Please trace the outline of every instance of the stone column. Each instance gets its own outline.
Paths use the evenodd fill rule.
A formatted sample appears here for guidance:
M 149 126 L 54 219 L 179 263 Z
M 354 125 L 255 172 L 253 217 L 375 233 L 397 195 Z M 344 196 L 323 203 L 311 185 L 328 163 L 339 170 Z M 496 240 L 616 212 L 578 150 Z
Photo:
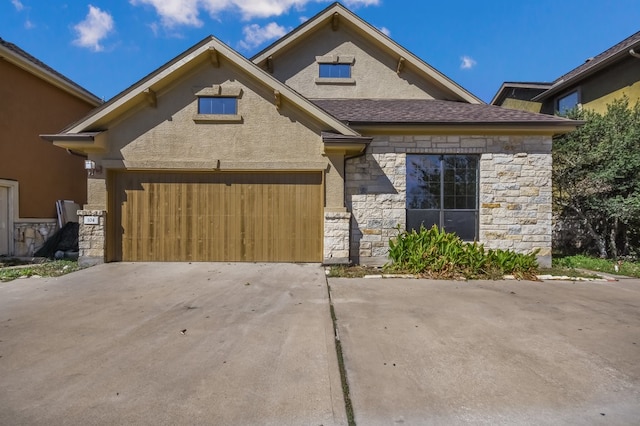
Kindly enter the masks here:
M 78 210 L 79 228 L 79 266 L 84 267 L 93 266 L 99 264 L 104 263 L 105 259 L 105 228 L 106 210 Z
M 349 263 L 349 232 L 351 216 L 351 212 L 341 212 L 325 211 L 324 218 L 324 264 L 345 264 Z

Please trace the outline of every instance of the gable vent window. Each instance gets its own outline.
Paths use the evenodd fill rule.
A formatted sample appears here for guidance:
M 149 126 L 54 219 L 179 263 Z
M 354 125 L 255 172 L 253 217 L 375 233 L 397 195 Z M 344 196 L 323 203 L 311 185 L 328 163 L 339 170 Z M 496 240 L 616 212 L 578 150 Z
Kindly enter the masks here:
M 224 85 L 215 85 L 210 87 L 194 87 L 194 93 L 197 100 L 197 112 L 193 118 L 196 123 L 241 123 L 243 119 L 239 112 L 239 100 L 242 96 L 242 89 L 239 87 Z
M 347 84 L 355 84 L 355 80 L 353 77 L 353 68 L 355 61 L 355 57 L 352 55 L 330 55 L 326 56 L 320 56 L 316 57 L 316 62 L 318 65 L 318 76 L 315 80 L 316 84 L 338 84 L 342 85 Z
M 319 78 L 351 78 L 351 64 L 319 64 Z
M 199 97 L 198 102 L 198 114 L 209 114 L 232 115 L 237 115 L 237 98 L 233 97 Z

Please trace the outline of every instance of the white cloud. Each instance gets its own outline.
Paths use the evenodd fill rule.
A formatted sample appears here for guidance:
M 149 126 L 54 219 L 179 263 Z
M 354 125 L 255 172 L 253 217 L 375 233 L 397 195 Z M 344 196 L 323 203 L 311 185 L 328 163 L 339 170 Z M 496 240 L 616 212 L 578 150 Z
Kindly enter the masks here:
M 205 12 L 214 17 L 221 12 L 238 12 L 245 21 L 254 18 L 267 18 L 284 14 L 293 9 L 300 11 L 309 3 L 326 3 L 331 0 L 128 0 L 133 6 L 146 5 L 153 7 L 159 16 L 162 25 L 169 28 L 179 25 L 201 27 L 203 23 L 198 16 L 201 11 Z M 381 0 L 346 0 L 345 4 L 349 7 L 371 6 L 380 4 Z
M 31 20 L 27 19 L 24 24 L 24 28 L 28 30 L 35 28 L 36 26 Z
M 470 57 L 465 55 L 461 57 L 461 60 L 460 69 L 466 70 L 464 69 L 472 69 L 477 63 L 475 60 Z
M 89 11 L 85 19 L 73 27 L 77 34 L 77 38 L 73 41 L 76 45 L 89 48 L 97 52 L 103 50 L 101 43 L 102 40 L 107 37 L 114 27 L 114 22 L 112 17 L 109 13 L 89 4 Z
M 199 10 L 199 0 L 130 0 L 130 3 L 135 6 L 142 5 L 147 5 L 152 6 L 160 17 L 162 25 L 169 28 L 179 25 L 183 25 L 197 27 L 201 27 L 204 23 L 198 18 Z M 225 3 L 226 0 L 222 0 L 217 3 Z
M 379 5 L 381 0 L 344 0 L 343 2 L 346 6 L 350 8 L 354 8 L 362 6 L 366 7 L 369 6 L 375 6 Z
M 20 0 L 11 0 L 11 2 L 16 9 L 18 11 L 22 11 L 24 8 L 24 6 Z
M 391 35 L 391 31 L 387 28 L 383 26 L 378 29 L 384 34 L 389 37 Z
M 239 47 L 246 50 L 256 47 L 267 41 L 273 40 L 281 37 L 288 33 L 291 30 L 272 22 L 263 27 L 262 27 L 257 24 L 252 24 L 244 27 L 243 29 L 244 39 L 239 43 Z

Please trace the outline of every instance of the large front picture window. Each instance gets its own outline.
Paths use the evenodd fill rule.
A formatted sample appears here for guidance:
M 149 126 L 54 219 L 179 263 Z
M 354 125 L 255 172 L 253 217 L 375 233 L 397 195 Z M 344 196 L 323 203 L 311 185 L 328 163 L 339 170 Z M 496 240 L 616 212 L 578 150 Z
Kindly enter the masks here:
M 407 230 L 419 230 L 421 225 L 427 228 L 431 228 L 434 224 L 448 232 L 454 232 L 462 239 L 468 241 L 476 240 L 478 235 L 478 174 L 479 157 L 475 155 L 407 155 L 407 197 L 406 201 L 407 217 Z

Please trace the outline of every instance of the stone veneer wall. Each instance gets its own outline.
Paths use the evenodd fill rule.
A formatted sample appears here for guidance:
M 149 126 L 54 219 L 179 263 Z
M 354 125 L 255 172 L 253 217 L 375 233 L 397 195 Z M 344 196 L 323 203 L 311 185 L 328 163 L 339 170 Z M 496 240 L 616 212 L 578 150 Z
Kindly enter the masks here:
M 509 249 L 525 253 L 539 248 L 538 260 L 542 266 L 549 266 L 551 261 L 552 213 L 551 208 L 552 196 L 551 175 L 552 171 L 551 136 L 449 136 L 416 135 L 412 136 L 376 136 L 364 155 L 350 160 L 346 163 L 346 198 L 348 210 L 352 212 L 352 221 L 350 255 L 353 262 L 378 266 L 388 261 L 388 240 L 397 234 L 397 225 L 404 229 L 406 225 L 405 199 L 406 195 L 406 154 L 479 154 L 480 158 L 479 239 L 486 247 Z
M 105 255 L 105 226 L 106 212 L 102 210 L 81 210 L 77 211 L 79 223 L 79 257 L 78 262 L 81 267 L 93 266 L 99 264 L 104 263 Z M 85 224 L 84 216 L 92 216 L 98 218 L 98 224 Z
M 48 238 L 56 232 L 58 228 L 56 219 L 35 219 L 37 220 L 19 221 L 14 222 L 14 251 L 13 255 L 17 257 L 32 257 L 37 250 L 41 247 Z
M 351 213 L 345 212 L 332 212 L 328 211 L 324 213 L 324 259 L 323 263 L 328 264 L 342 264 L 349 263 L 349 242 Z

